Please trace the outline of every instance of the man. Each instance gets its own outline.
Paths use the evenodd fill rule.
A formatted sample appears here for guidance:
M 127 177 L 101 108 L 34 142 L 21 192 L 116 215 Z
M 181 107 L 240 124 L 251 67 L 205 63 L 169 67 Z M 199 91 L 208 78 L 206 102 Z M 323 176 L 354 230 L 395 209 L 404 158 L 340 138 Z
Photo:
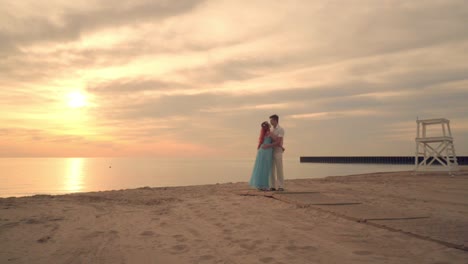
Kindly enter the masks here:
M 275 115 L 270 116 L 270 123 L 273 127 L 272 133 L 278 137 L 278 140 L 276 140 L 271 144 L 264 144 L 263 148 L 268 148 L 273 147 L 273 158 L 272 167 L 269 184 L 270 184 L 270 191 L 276 191 L 277 186 L 279 191 L 284 191 L 284 183 L 283 164 L 283 160 L 282 158 L 284 149 L 283 147 L 284 129 L 279 126 L 279 119 L 278 115 L 274 114 Z

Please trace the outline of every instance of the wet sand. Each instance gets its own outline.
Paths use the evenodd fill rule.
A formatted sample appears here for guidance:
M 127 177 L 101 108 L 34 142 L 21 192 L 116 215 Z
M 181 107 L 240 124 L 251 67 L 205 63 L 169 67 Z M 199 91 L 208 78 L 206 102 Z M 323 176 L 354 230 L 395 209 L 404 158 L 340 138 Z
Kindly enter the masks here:
M 462 169 L 454 178 L 445 173 L 421 173 L 415 176 L 410 172 L 379 173 L 311 179 L 286 180 L 286 192 L 262 192 L 249 189 L 246 183 L 236 183 L 183 187 L 154 188 L 146 187 L 135 189 L 51 196 L 47 195 L 0 199 L 0 263 L 274 263 L 434 263 L 468 263 L 468 170 Z

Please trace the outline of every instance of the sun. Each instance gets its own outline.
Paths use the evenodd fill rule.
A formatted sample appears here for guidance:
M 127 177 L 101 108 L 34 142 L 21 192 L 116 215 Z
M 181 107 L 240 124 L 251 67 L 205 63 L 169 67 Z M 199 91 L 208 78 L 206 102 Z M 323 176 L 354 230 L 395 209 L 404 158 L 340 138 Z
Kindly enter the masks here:
M 72 92 L 67 95 L 68 102 L 68 106 L 72 108 L 80 108 L 85 106 L 86 104 L 86 97 L 80 92 Z

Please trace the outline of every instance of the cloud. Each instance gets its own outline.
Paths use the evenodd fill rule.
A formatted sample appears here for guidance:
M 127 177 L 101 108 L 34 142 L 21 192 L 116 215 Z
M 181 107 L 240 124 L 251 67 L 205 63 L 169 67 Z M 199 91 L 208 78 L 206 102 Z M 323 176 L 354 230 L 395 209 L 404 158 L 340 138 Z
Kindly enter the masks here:
M 41 14 L 22 16 L 26 13 L 27 15 L 31 10 L 24 9 L 17 5 L 8 4 L 4 13 L 9 14 L 9 24 L 15 28 L 3 30 L 2 41 L 8 40 L 12 40 L 21 45 L 27 45 L 35 42 L 48 41 L 70 41 L 79 38 L 83 33 L 93 31 L 107 27 L 116 27 L 149 20 L 156 21 L 188 12 L 201 3 L 203 1 L 197 0 L 185 0 L 174 2 L 162 0 L 160 1 L 147 1 L 129 2 L 116 5 L 112 1 L 104 0 L 86 3 L 90 6 L 72 6 L 66 2 L 60 3 L 56 1 L 50 2 L 40 8 L 46 11 Z M 47 10 L 52 11 L 53 16 L 48 16 Z
M 353 111 L 335 112 L 325 112 L 311 113 L 299 114 L 287 116 L 287 118 L 297 119 L 316 120 L 334 119 L 351 117 L 358 116 L 372 116 L 378 114 L 374 111 L 368 110 L 351 110 Z M 382 113 L 379 114 L 382 115 Z
M 321 41 L 320 49 L 316 49 L 336 61 L 336 58 L 359 57 L 381 54 L 387 54 L 444 43 L 462 40 L 466 40 L 468 36 L 463 24 L 468 22 L 466 5 L 465 1 L 427 1 L 420 3 L 391 2 L 386 3 L 371 1 L 349 1 L 345 3 L 338 1 L 331 1 L 324 5 L 314 14 L 309 16 L 309 24 L 300 21 L 298 32 L 309 32 L 308 37 L 314 37 L 320 34 L 320 38 L 313 42 Z M 312 25 L 312 30 L 305 31 L 302 27 Z M 304 8 L 302 12 L 306 14 L 308 10 Z
M 154 91 L 157 92 L 165 92 L 173 90 L 184 89 L 191 88 L 185 84 L 168 82 L 158 80 L 138 79 L 125 79 L 123 80 L 119 80 L 111 81 L 93 86 L 87 88 L 88 92 L 95 94 L 133 94 L 137 93 Z
M 289 155 L 351 152 L 359 150 L 362 154 L 377 153 L 387 147 L 389 153 L 403 154 L 410 150 L 403 139 L 409 136 L 415 117 L 446 117 L 454 120 L 454 126 L 465 120 L 468 77 L 467 55 L 468 43 L 468 10 L 466 2 L 461 0 L 412 2 L 402 1 L 314 1 L 294 0 L 283 2 L 256 0 L 242 3 L 230 0 L 210 1 L 124 1 L 116 5 L 108 0 L 79 2 L 55 1 L 44 3 L 3 1 L 0 15 L 0 79 L 0 119 L 9 129 L 2 132 L 12 140 L 19 139 L 26 144 L 40 141 L 49 152 L 52 145 L 83 145 L 82 153 L 101 148 L 108 148 L 132 155 L 156 153 L 150 150 L 159 144 L 169 153 L 172 147 L 176 153 L 184 148 L 205 153 L 222 153 L 243 156 L 258 137 L 259 124 L 275 112 L 288 133 L 286 140 Z M 67 109 L 62 97 L 69 92 L 78 90 L 86 94 L 89 104 L 83 109 Z M 462 147 L 467 145 L 463 133 L 459 140 Z M 25 146 L 15 145 L 8 148 L 25 150 Z

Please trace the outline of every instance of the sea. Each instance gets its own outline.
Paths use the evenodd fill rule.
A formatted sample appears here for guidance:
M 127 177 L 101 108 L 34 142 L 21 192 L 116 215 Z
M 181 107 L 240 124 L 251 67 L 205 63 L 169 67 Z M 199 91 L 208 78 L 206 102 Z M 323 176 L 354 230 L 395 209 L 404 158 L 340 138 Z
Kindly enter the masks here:
M 143 187 L 156 187 L 185 186 L 242 182 L 248 183 L 252 172 L 254 160 L 250 159 L 172 159 L 150 158 L 113 158 L 0 158 L 0 197 L 18 197 L 42 194 L 53 195 L 71 193 L 127 189 Z M 335 164 L 313 163 L 300 163 L 298 157 L 284 160 L 285 179 L 318 178 L 377 172 L 408 171 L 413 169 L 414 165 L 368 164 Z

